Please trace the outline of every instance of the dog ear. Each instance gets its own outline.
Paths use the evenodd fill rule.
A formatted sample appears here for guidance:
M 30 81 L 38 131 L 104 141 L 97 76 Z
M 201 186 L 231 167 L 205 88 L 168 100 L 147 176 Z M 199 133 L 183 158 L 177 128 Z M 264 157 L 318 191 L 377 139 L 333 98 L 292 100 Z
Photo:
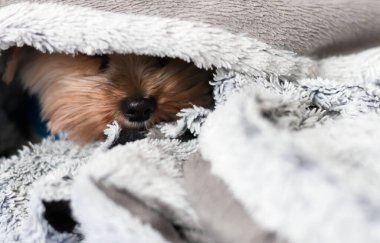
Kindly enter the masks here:
M 5 83 L 9 83 L 13 81 L 14 78 L 17 71 L 21 55 L 22 49 L 17 47 L 13 47 L 11 48 L 6 50 L 1 53 L 0 60 L 0 74 L 1 78 Z
M 108 55 L 99 55 L 101 56 L 96 56 L 101 59 L 101 63 L 99 69 L 102 72 L 104 72 L 107 68 L 108 70 L 110 59 Z

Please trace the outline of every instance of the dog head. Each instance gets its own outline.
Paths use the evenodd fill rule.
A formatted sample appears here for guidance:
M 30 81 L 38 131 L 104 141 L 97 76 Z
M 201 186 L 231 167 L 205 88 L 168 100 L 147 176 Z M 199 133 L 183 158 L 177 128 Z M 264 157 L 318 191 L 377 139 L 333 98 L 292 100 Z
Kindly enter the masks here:
M 103 132 L 107 125 L 115 120 L 125 129 L 147 129 L 160 122 L 177 120 L 176 114 L 183 108 L 191 107 L 193 105 L 208 107 L 212 106 L 211 89 L 209 83 L 211 78 L 209 72 L 197 68 L 192 64 L 176 59 L 165 59 L 148 56 L 128 55 L 111 55 L 104 57 L 91 57 L 83 55 L 71 56 L 60 54 L 45 54 L 34 52 L 28 55 L 20 64 L 20 76 L 25 86 L 32 92 L 39 96 L 42 107 L 42 114 L 44 119 L 48 120 L 48 125 L 52 133 L 67 132 L 69 138 L 82 143 L 87 143 L 104 138 Z

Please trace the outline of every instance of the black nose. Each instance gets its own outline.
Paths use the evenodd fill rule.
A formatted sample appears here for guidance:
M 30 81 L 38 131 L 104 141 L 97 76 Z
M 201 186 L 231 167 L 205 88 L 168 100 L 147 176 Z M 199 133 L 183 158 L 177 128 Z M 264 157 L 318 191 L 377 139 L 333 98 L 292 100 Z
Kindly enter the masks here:
M 142 98 L 130 98 L 124 99 L 121 103 L 121 108 L 124 115 L 129 121 L 134 122 L 142 122 L 148 120 L 156 109 L 156 102 L 154 98 L 144 98 L 140 97 Z

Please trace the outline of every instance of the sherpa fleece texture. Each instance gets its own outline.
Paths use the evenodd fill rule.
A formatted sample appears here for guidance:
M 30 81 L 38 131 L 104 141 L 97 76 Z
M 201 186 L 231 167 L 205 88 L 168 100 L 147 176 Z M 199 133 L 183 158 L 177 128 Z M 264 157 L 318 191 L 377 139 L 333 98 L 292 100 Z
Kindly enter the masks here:
M 214 111 L 197 107 L 182 111 L 180 120 L 172 124 L 159 124 L 146 139 L 108 149 L 121 131 L 116 123 L 107 128 L 108 141 L 81 148 L 65 140 L 59 141 L 46 140 L 42 143 L 22 150 L 18 156 L 0 160 L 0 241 L 9 242 L 250 242 L 255 240 L 263 242 L 314 243 L 359 242 L 374 243 L 380 241 L 380 199 L 377 188 L 379 183 L 377 129 L 380 103 L 378 83 L 379 75 L 380 49 L 376 48 L 360 53 L 317 60 L 286 50 L 275 48 L 248 35 L 241 35 L 238 27 L 232 27 L 236 33 L 204 23 L 196 15 L 192 21 L 152 16 L 126 14 L 111 7 L 116 1 L 103 6 L 108 12 L 75 6 L 86 3 L 78 1 L 68 5 L 25 3 L 9 5 L 10 1 L 2 1 L 0 11 L 0 49 L 12 46 L 30 45 L 42 51 L 53 52 L 97 54 L 116 52 L 176 57 L 193 62 L 199 67 L 216 69 L 212 82 L 216 106 Z M 334 4 L 338 10 L 319 8 L 325 16 L 350 16 L 366 20 L 376 12 L 375 3 L 345 5 L 346 0 Z M 349 30 L 349 20 L 338 36 L 349 42 L 351 35 L 365 38 L 375 33 L 378 25 L 372 26 L 378 19 L 371 21 L 356 21 L 358 28 Z M 273 13 L 282 9 L 295 10 L 291 16 L 309 16 L 315 11 L 307 7 L 300 9 L 280 4 L 271 6 Z M 174 138 L 182 134 L 187 129 L 198 135 L 199 139 L 182 142 Z M 211 167 L 198 174 L 193 162 Z M 205 188 L 214 188 L 213 193 L 199 189 L 200 179 L 205 183 Z M 245 12 L 247 17 L 256 8 L 255 1 Z M 306 40 L 317 40 L 323 42 L 319 35 L 310 35 Z M 214 179 L 219 182 L 210 187 L 208 178 Z M 226 3 L 216 11 L 230 10 Z M 89 1 L 88 5 L 101 6 L 100 2 Z M 221 209 L 232 209 L 220 217 Z M 299 6 L 315 6 L 311 2 L 305 5 L 294 1 Z M 292 32 L 292 36 L 302 37 L 302 33 Z M 340 17 L 329 26 L 339 25 Z M 239 20 L 240 11 L 231 14 Z M 241 29 L 251 28 L 242 22 Z M 302 22 L 309 27 L 306 17 Z

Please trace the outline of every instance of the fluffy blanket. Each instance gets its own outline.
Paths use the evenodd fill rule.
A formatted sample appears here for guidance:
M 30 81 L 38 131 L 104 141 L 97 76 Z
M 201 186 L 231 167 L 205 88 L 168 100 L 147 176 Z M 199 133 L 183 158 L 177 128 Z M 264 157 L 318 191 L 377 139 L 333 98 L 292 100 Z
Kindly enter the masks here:
M 211 84 L 216 105 L 214 111 L 196 107 L 180 111 L 178 122 L 159 125 L 151 130 L 147 138 L 115 147 L 121 129 L 113 123 L 104 131 L 109 138 L 102 143 L 80 147 L 63 138 L 57 141 L 51 139 L 23 148 L 17 156 L 0 160 L 0 242 L 284 242 L 293 243 L 380 242 L 380 196 L 378 190 L 380 179 L 378 129 L 380 102 L 378 82 L 380 75 L 380 48 L 369 49 L 355 54 L 316 59 L 289 51 L 294 50 L 304 54 L 331 48 L 336 41 L 358 42 L 361 37 L 376 44 L 380 27 L 373 16 L 379 9 L 375 1 L 367 1 L 367 5 L 348 0 L 333 4 L 319 5 L 317 26 L 323 26 L 322 16 L 338 17 L 335 23 L 329 24 L 327 32 L 313 32 L 306 17 L 314 14 L 315 3 L 306 3 L 273 1 L 273 5 L 255 1 L 238 5 L 226 0 L 217 8 L 210 3 L 197 6 L 185 1 L 181 6 L 168 5 L 169 1 L 153 2 L 152 6 L 140 1 L 112 1 L 105 6 L 98 1 L 71 1 L 66 5 L 5 0 L 0 3 L 0 47 L 3 51 L 11 46 L 30 45 L 42 51 L 73 53 L 99 54 L 115 52 L 144 54 L 182 58 L 204 68 L 214 68 L 215 74 Z M 262 14 L 264 22 L 258 21 L 258 28 L 246 24 L 261 17 L 255 8 L 288 13 L 270 21 Z M 290 16 L 301 16 L 286 21 L 287 29 L 294 32 L 274 37 L 270 33 L 284 33 L 268 27 L 267 23 L 275 25 Z M 187 130 L 199 138 L 185 141 L 179 139 Z M 233 15 L 238 22 L 228 21 Z M 172 18 L 171 14 L 177 14 L 180 19 Z M 335 11 L 323 11 L 332 6 Z M 238 24 L 239 18 L 247 21 Z M 340 25 L 346 27 L 337 32 Z

